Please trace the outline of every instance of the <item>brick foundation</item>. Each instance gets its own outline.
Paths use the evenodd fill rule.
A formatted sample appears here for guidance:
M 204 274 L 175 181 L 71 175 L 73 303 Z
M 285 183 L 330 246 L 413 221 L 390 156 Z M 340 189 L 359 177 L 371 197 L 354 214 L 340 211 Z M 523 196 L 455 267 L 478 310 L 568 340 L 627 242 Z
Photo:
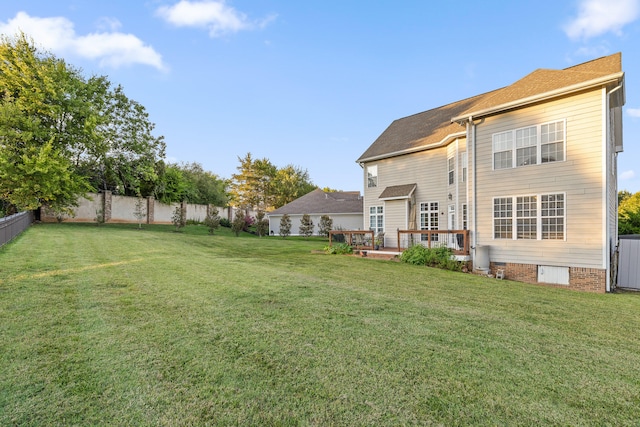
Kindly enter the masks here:
M 491 273 L 495 275 L 497 269 L 504 269 L 505 275 L 505 279 L 522 282 L 581 291 L 600 293 L 606 292 L 606 270 L 600 269 L 572 267 L 569 268 L 569 285 L 562 285 L 542 283 L 537 281 L 537 265 L 509 263 L 500 263 L 490 262 Z

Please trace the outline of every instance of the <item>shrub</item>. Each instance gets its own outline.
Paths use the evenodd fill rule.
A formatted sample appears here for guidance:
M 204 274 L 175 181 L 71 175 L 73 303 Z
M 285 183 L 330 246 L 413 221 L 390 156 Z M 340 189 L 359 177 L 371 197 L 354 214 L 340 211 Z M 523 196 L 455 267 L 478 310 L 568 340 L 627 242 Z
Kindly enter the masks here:
M 226 218 L 221 218 L 220 221 L 220 225 L 227 228 L 231 228 L 231 222 Z
M 330 231 L 331 231 L 333 224 L 333 220 L 327 215 L 322 215 L 319 222 L 318 227 L 318 235 L 321 236 L 328 237 Z
M 332 246 L 325 246 L 324 251 L 328 254 L 351 254 L 353 251 L 352 247 L 349 244 L 345 243 L 339 243 Z
M 147 216 L 147 208 L 145 204 L 146 201 L 141 197 L 138 197 L 134 208 L 134 213 L 133 211 L 134 216 L 137 220 L 139 229 L 142 228 L 142 222 Z
M 430 248 L 426 248 L 420 244 L 416 244 L 411 246 L 401 254 L 400 260 L 403 262 L 415 265 L 423 265 L 454 271 L 461 271 L 462 267 L 461 263 L 451 258 L 452 250 L 446 247 Z
M 280 229 L 279 233 L 280 235 L 283 239 L 290 235 L 291 229 L 292 224 L 290 216 L 288 214 L 284 214 L 281 218 L 280 223 Z
M 309 214 L 303 214 L 303 215 L 300 221 L 300 225 L 299 229 L 300 233 L 301 234 L 306 238 L 310 237 L 313 234 L 314 224 Z
M 208 228 L 209 234 L 214 234 L 215 230 L 218 229 L 221 224 L 221 220 L 218 214 L 218 209 L 214 207 L 211 207 L 205 219 L 204 223 Z
M 236 237 L 239 236 L 240 232 L 245 230 L 246 226 L 246 216 L 241 211 L 237 212 L 235 217 L 232 223 L 231 224 L 231 228 L 234 233 L 235 233 Z
M 267 234 L 268 233 L 269 223 L 268 219 L 265 218 L 265 212 L 261 210 L 260 209 L 257 213 L 256 217 L 255 226 L 256 234 L 261 237 Z
M 172 215 L 172 222 L 176 229 L 175 231 L 178 231 L 186 225 L 186 220 L 184 210 L 183 210 L 181 205 L 177 205 Z

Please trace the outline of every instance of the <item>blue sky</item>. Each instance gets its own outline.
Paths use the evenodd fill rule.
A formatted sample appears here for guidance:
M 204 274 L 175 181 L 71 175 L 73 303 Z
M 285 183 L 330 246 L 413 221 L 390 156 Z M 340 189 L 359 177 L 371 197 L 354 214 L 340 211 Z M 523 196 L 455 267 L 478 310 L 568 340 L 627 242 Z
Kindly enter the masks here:
M 166 137 L 168 160 L 175 162 L 199 162 L 206 169 L 228 179 L 236 170 L 239 156 L 267 157 L 280 168 L 290 163 L 306 169 L 317 186 L 363 191 L 362 171 L 355 161 L 393 120 L 511 84 L 537 68 L 561 69 L 621 50 L 626 78 L 626 105 L 624 109 L 624 152 L 619 157 L 619 189 L 640 192 L 640 0 L 497 1 L 493 0 L 452 2 L 385 0 L 372 1 L 208 0 L 87 1 L 80 0 L 26 0 L 4 3 L 0 11 L 0 32 L 13 36 L 19 28 L 35 39 L 36 43 L 83 70 L 86 75 L 108 75 L 110 82 L 123 85 L 126 95 L 146 106 L 158 134 Z

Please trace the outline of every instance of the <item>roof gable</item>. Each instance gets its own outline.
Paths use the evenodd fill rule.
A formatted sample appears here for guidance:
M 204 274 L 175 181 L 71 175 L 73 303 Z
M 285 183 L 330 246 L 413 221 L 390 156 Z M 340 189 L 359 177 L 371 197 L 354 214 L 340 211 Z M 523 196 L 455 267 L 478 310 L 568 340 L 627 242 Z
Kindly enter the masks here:
M 525 102 L 548 93 L 560 96 L 563 89 L 567 89 L 591 82 L 599 82 L 608 76 L 615 78 L 622 72 L 621 52 L 560 70 L 538 69 L 512 84 L 503 88 L 400 119 L 394 121 L 360 157 L 357 161 L 362 162 L 420 151 L 445 145 L 458 136 L 464 136 L 465 129 L 453 120 L 483 113 L 505 106 L 516 108 L 519 102 Z

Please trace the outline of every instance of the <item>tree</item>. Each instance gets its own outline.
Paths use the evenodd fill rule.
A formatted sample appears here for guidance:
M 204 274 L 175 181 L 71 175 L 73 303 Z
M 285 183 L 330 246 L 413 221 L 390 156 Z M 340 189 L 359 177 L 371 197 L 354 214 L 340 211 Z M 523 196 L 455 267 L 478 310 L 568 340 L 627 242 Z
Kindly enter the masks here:
M 632 195 L 628 196 L 621 201 L 618 207 L 618 231 L 620 235 L 631 234 L 640 234 L 640 192 L 637 192 Z
M 145 201 L 142 197 L 138 197 L 135 204 L 134 209 L 134 216 L 138 221 L 138 228 L 141 229 L 142 227 L 142 220 L 146 218 L 147 214 L 147 209 L 145 205 Z
M 231 224 L 231 228 L 237 237 L 239 236 L 240 232 L 244 230 L 246 226 L 245 215 L 241 210 L 237 211 L 235 216 Z
M 186 196 L 189 191 L 189 184 L 182 171 L 177 165 L 160 163 L 159 168 L 159 178 L 154 193 L 154 197 L 163 203 L 167 204 L 179 202 L 186 200 Z
M 172 222 L 176 229 L 175 231 L 178 231 L 186 225 L 186 219 L 184 210 L 182 206 L 183 205 L 177 205 L 172 215 Z
M 204 223 L 208 228 L 210 234 L 214 234 L 215 230 L 219 229 L 221 219 L 218 214 L 219 214 L 217 207 L 210 206 L 206 217 Z
M 301 234 L 306 238 L 310 237 L 313 233 L 314 228 L 314 224 L 309 214 L 303 214 L 303 215 L 300 221 L 300 225 L 299 229 L 300 233 Z
M 315 186 L 309 179 L 308 172 L 292 165 L 288 165 L 283 168 L 279 169 L 267 159 L 253 159 L 250 152 L 243 158 L 238 158 L 240 164 L 237 168 L 238 173 L 233 175 L 230 186 L 230 192 L 234 206 L 246 209 L 253 208 L 260 210 L 267 210 L 280 207 L 314 190 Z
M 23 164 L 13 172 L 31 172 L 23 167 L 50 143 L 50 153 L 56 156 L 53 162 L 62 165 L 63 159 L 67 163 L 57 171 L 64 172 L 58 179 L 65 189 L 64 202 L 74 203 L 77 197 L 92 187 L 119 191 L 129 195 L 138 195 L 142 181 L 155 181 L 155 163 L 164 156 L 165 146 L 162 137 L 157 138 L 152 135 L 154 124 L 150 122 L 143 106 L 127 98 L 120 86 L 113 88 L 106 77 L 84 78 L 79 70 L 50 54 L 40 52 L 23 33 L 14 38 L 0 36 L 0 142 L 3 159 Z M 33 186 L 32 193 L 50 185 L 44 182 L 23 180 Z M 54 168 L 48 168 L 50 173 L 41 175 L 41 179 L 49 179 Z M 60 198 L 49 202 L 59 206 Z M 68 194 L 73 189 L 79 193 Z
M 311 182 L 307 171 L 292 165 L 288 165 L 283 168 L 277 170 L 272 186 L 271 194 L 273 195 L 272 204 L 276 209 L 314 190 L 317 187 Z
M 318 235 L 322 236 L 327 237 L 333 226 L 333 220 L 327 215 L 322 215 L 320 219 L 320 221 L 318 225 Z
M 57 215 L 72 214 L 72 206 L 77 206 L 77 195 L 86 193 L 92 189 L 85 179 L 73 173 L 69 161 L 57 150 L 53 149 L 53 145 L 51 141 L 40 147 L 34 146 L 26 147 L 21 151 L 20 155 L 0 145 L 0 198 L 23 210 L 33 210 L 45 205 L 52 209 Z
M 199 163 L 193 162 L 182 164 L 178 166 L 188 184 L 188 192 L 186 195 L 188 201 L 197 204 L 212 204 L 218 206 L 226 206 L 229 198 L 227 192 L 228 180 L 223 179 L 212 173 L 204 170 Z
M 86 180 L 76 175 L 70 157 L 74 145 L 87 140 L 86 117 L 92 115 L 91 104 L 81 101 L 82 87 L 78 72 L 51 55 L 41 56 L 25 35 L 21 34 L 15 40 L 3 35 L 0 40 L 0 159 L 2 172 L 0 197 L 23 209 L 35 209 L 45 204 L 58 212 L 68 210 L 76 203 L 77 197 L 91 189 Z
M 265 212 L 263 211 L 258 211 L 256 216 L 256 220 L 254 224 L 256 229 L 256 232 L 259 237 L 261 237 L 267 234 L 269 226 L 269 222 L 267 218 L 265 218 Z
M 232 179 L 230 187 L 230 193 L 233 205 L 242 209 L 249 209 L 266 210 L 271 207 L 271 182 L 277 170 L 266 158 L 254 160 L 250 153 L 246 153 L 248 154 L 243 158 L 238 157 L 240 164 L 237 168 L 238 173 L 232 175 Z
M 291 217 L 287 214 L 285 214 L 281 217 L 280 222 L 280 229 L 279 233 L 280 235 L 283 239 L 290 235 L 292 224 Z
M 618 205 L 619 205 L 626 199 L 632 196 L 632 193 L 627 190 L 622 190 L 618 192 Z

